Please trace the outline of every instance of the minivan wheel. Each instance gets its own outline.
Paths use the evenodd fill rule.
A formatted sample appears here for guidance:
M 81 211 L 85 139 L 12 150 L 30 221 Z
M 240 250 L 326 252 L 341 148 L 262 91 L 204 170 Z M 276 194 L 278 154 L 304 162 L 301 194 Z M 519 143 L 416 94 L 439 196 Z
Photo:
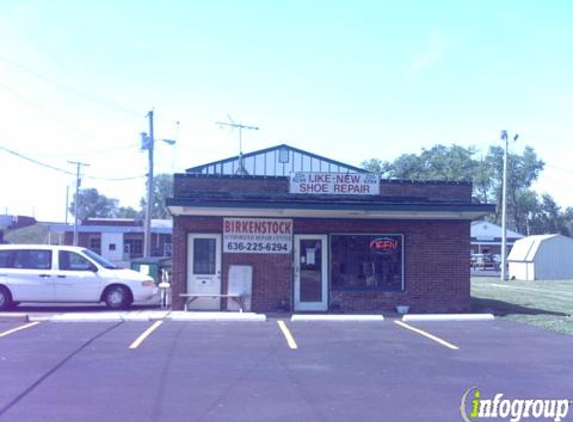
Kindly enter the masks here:
M 12 298 L 10 293 L 8 289 L 3 286 L 0 286 L 0 311 L 3 311 L 9 309 L 12 305 Z
M 131 295 L 128 289 L 122 286 L 112 286 L 106 291 L 104 299 L 107 306 L 111 309 L 126 309 L 131 303 Z

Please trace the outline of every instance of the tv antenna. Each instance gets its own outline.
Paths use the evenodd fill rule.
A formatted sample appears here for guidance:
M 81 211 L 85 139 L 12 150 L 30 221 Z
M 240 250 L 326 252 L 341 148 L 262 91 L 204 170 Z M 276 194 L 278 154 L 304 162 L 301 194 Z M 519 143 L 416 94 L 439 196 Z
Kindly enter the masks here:
M 217 125 L 224 126 L 228 126 L 234 129 L 238 129 L 239 135 L 239 166 L 236 172 L 238 174 L 248 174 L 244 166 L 243 160 L 242 145 L 242 129 L 251 130 L 259 130 L 259 127 L 257 127 L 235 122 L 230 115 L 227 115 L 229 122 L 216 122 Z

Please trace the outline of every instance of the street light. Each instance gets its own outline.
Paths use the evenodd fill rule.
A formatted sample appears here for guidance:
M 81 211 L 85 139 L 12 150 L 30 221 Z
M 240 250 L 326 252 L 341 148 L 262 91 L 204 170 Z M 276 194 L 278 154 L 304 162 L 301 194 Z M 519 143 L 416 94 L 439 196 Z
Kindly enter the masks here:
M 507 177 L 508 155 L 508 135 L 506 130 L 502 130 L 501 135 L 501 139 L 505 142 L 504 149 L 503 170 L 502 193 L 502 234 L 501 257 L 501 281 L 506 281 L 507 279 L 506 271 L 507 263 L 507 235 L 506 218 L 507 210 L 506 212 L 507 204 Z M 519 135 L 515 133 L 514 141 L 517 141 Z

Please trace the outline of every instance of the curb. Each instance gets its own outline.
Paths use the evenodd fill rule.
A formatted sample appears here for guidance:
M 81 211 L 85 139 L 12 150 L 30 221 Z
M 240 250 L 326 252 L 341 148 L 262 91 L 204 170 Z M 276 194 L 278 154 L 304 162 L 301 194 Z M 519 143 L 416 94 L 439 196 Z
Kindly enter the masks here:
M 298 315 L 294 315 L 290 318 L 292 322 L 305 322 L 316 321 L 339 322 L 383 322 L 384 320 L 383 315 L 360 315 L 344 314 L 326 315 L 304 314 L 300 314 Z
M 0 313 L 0 322 L 28 322 L 29 320 L 28 314 L 22 313 Z
M 143 311 L 138 313 L 128 312 L 84 313 L 65 313 L 52 316 L 46 319 L 46 321 L 55 322 L 148 322 L 166 319 L 171 311 Z
M 266 322 L 266 315 L 247 312 L 242 313 L 234 312 L 229 313 L 227 312 L 200 312 L 176 311 L 169 314 L 166 319 L 173 321 L 199 321 L 203 322 L 207 321 L 214 322 L 237 322 L 241 321 L 250 322 Z
M 402 317 L 402 321 L 407 322 L 440 321 L 491 321 L 495 320 L 494 314 L 412 314 L 410 315 L 405 315 Z

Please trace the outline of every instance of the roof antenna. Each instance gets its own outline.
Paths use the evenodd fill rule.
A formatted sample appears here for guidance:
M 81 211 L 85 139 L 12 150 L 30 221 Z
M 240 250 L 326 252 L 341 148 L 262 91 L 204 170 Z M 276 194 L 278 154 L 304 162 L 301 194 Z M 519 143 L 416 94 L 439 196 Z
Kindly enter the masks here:
M 242 129 L 253 130 L 259 130 L 259 127 L 251 126 L 240 123 L 236 123 L 229 114 L 227 116 L 230 122 L 216 122 L 217 125 L 224 126 L 228 126 L 234 128 L 238 128 L 239 134 L 239 165 L 236 174 L 241 175 L 247 175 L 249 174 L 246 169 L 244 165 L 242 147 Z

